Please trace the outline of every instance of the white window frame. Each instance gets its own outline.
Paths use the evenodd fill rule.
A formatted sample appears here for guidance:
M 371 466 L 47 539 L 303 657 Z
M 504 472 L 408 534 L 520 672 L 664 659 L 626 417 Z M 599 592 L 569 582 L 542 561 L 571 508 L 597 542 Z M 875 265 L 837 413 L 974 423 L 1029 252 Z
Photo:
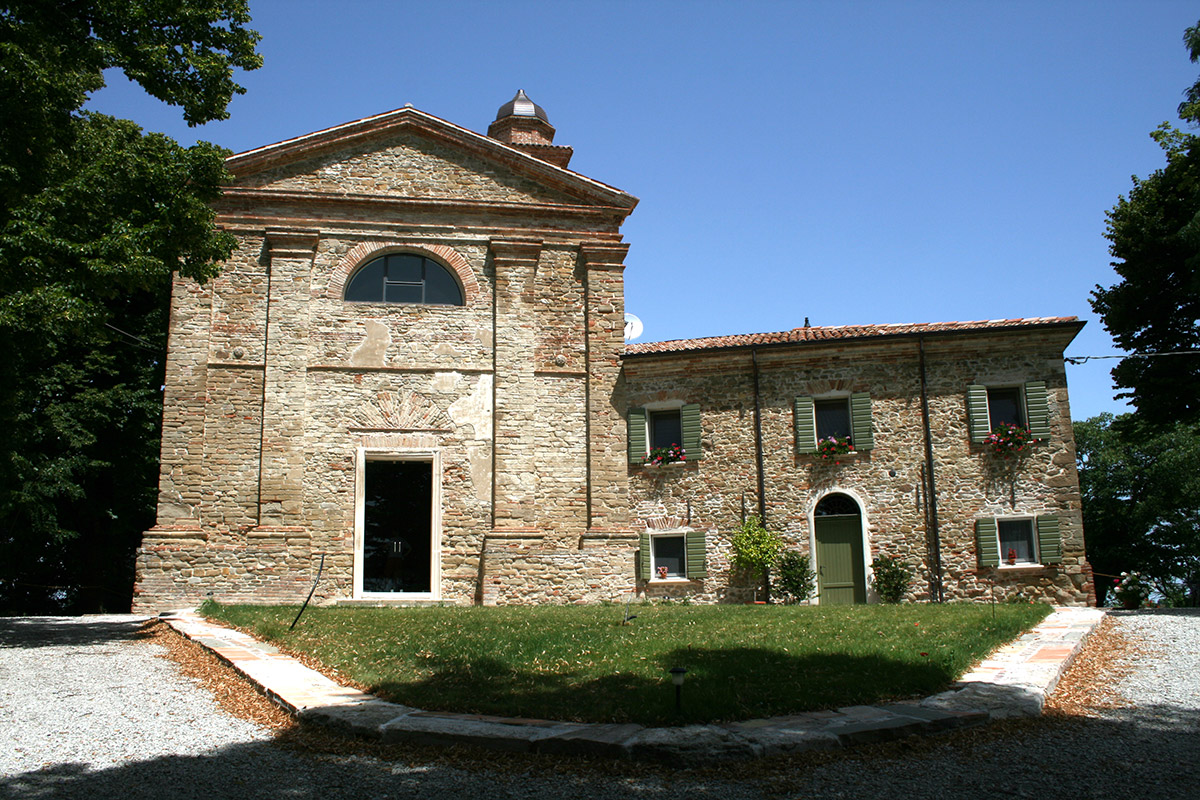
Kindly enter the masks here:
M 650 551 L 651 573 L 649 577 L 649 582 L 659 584 L 687 582 L 691 580 L 687 574 L 688 567 L 686 531 L 680 530 L 655 531 L 650 533 Z M 681 540 L 683 547 L 683 576 L 669 576 L 661 579 L 658 575 L 658 568 L 655 544 L 657 539 L 676 538 Z
M 645 413 L 645 438 L 646 446 L 644 456 L 648 456 L 653 449 L 653 436 L 652 415 L 666 411 L 675 411 L 679 416 L 682 424 L 682 407 L 687 404 L 682 400 L 671 400 L 667 401 L 655 401 L 641 405 Z M 684 446 L 681 440 L 680 446 Z
M 987 400 L 988 431 L 994 431 L 996 426 L 992 425 L 991 418 L 992 392 L 996 390 L 1015 390 L 1017 394 L 1019 419 L 1017 423 L 1020 427 L 1029 428 L 1028 414 L 1025 387 L 1023 383 L 1016 384 L 985 384 Z
M 1017 569 L 1043 566 L 1041 560 L 1037 521 L 1036 516 L 1027 515 L 1019 516 L 999 516 L 993 517 L 996 523 L 996 542 L 999 555 L 999 569 Z M 1028 526 L 1033 560 L 1027 561 L 1018 561 L 1013 564 L 1009 564 L 1000 531 L 1000 525 L 1005 522 L 1025 522 Z
M 356 451 L 353 574 L 353 599 L 383 599 L 440 600 L 442 595 L 441 588 L 442 518 L 442 457 L 440 449 L 403 449 L 359 447 Z M 365 540 L 365 499 L 366 465 L 367 461 L 416 461 L 429 463 L 432 471 L 430 504 L 431 526 L 430 535 L 431 539 L 430 592 L 363 592 L 363 551 Z
M 828 403 L 834 401 L 841 401 L 844 405 L 849 432 L 848 437 L 851 444 L 857 446 L 854 440 L 854 433 L 853 416 L 851 406 L 851 393 L 836 393 L 823 395 L 813 395 L 813 430 L 818 444 L 823 438 L 818 425 L 817 405 L 821 403 Z

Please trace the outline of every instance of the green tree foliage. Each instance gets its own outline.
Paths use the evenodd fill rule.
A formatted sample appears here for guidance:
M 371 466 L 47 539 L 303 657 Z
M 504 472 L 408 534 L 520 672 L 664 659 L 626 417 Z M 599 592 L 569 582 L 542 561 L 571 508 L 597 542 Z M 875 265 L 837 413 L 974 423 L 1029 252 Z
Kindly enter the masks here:
M 770 588 L 770 570 L 779 557 L 785 545 L 780 534 L 767 529 L 756 515 L 751 515 L 746 518 L 734 534 L 731 544 L 733 553 L 732 560 L 734 566 L 752 573 L 756 577 L 760 577 L 765 597 L 769 602 Z
M 775 587 L 785 602 L 790 604 L 805 602 L 811 597 L 815 587 L 815 575 L 812 569 L 809 556 L 796 550 L 788 550 L 780 555 L 775 566 L 776 574 Z
M 1093 291 L 1092 304 L 1119 347 L 1132 353 L 1112 371 L 1120 396 L 1131 400 L 1137 412 L 1116 418 L 1106 414 L 1075 424 L 1075 434 L 1079 464 L 1087 554 L 1098 576 L 1095 586 L 1102 603 L 1121 572 L 1141 572 L 1173 603 L 1200 604 L 1200 355 L 1190 351 L 1200 350 L 1200 137 L 1163 124 L 1151 135 L 1166 153 L 1166 166 L 1144 179 L 1133 178 L 1133 188 L 1108 214 L 1107 236 L 1120 283 Z M 1200 126 L 1200 83 L 1198 79 L 1187 91 L 1178 112 L 1183 121 Z M 1200 24 L 1186 30 L 1184 40 L 1193 62 L 1200 61 Z
M 1163 125 L 1153 134 L 1166 153 L 1168 165 L 1144 179 L 1135 179 L 1133 188 L 1108 214 L 1107 235 L 1114 268 L 1123 280 L 1108 288 L 1096 287 L 1091 304 L 1120 348 L 1137 354 L 1164 353 L 1200 349 L 1200 191 L 1200 139 Z M 1167 426 L 1178 420 L 1200 421 L 1200 355 L 1179 355 L 1149 358 L 1139 357 L 1123 358 L 1113 372 L 1114 382 L 1122 391 L 1117 396 L 1129 399 L 1146 421 Z
M 1200 354 L 1145 358 L 1141 356 L 1200 349 L 1200 137 L 1163 124 L 1151 134 L 1165 152 L 1167 165 L 1144 179 L 1134 178 L 1128 197 L 1121 197 L 1108 215 L 1106 234 L 1120 282 L 1108 288 L 1096 287 L 1091 303 L 1119 347 L 1139 356 L 1122 359 L 1112 373 L 1121 398 L 1129 398 L 1146 423 L 1169 427 L 1177 421 L 1200 422 Z M 1183 120 L 1200 125 L 1200 79 L 1187 92 L 1178 112 Z M 1188 29 L 1184 37 L 1193 63 L 1200 59 L 1200 25 Z
M 152 524 L 167 310 L 172 273 L 206 281 L 233 249 L 232 237 L 214 229 L 211 206 L 227 176 L 222 160 L 228 152 L 205 142 L 186 148 L 159 134 L 146 134 L 131 122 L 81 110 L 89 94 L 104 85 L 104 69 L 119 68 L 159 100 L 178 106 L 190 125 L 223 118 L 232 95 L 244 91 L 233 80 L 233 68 L 253 69 L 260 66 L 245 0 L 0 0 L 0 206 L 0 521 L 0 609 L 30 612 L 127 607 L 132 581 L 132 554 L 141 531 Z
M 1126 571 L 1140 571 L 1173 604 L 1200 604 L 1200 427 L 1179 423 L 1165 429 L 1144 424 L 1139 415 L 1129 414 L 1117 418 L 1104 413 L 1074 425 L 1081 487 L 1088 559 L 1097 573 L 1114 577 Z M 1113 577 L 1098 577 L 1096 583 L 1100 602 L 1113 587 Z
M 1194 124 L 1200 124 L 1200 78 L 1185 92 L 1185 100 L 1178 108 L 1178 114 L 1181 119 Z M 1183 39 L 1191 60 L 1194 63 L 1200 62 L 1200 22 L 1196 25 L 1186 29 Z
M 881 602 L 888 604 L 899 604 L 911 585 L 912 575 L 912 569 L 905 563 L 897 558 L 885 555 L 881 555 L 872 560 L 873 587 Z

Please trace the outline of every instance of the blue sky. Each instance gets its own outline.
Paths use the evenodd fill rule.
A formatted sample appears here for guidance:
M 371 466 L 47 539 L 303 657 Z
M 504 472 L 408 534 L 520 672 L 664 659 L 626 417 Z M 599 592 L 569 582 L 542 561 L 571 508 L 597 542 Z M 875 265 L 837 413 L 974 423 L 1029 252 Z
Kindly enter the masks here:
M 232 102 L 229 120 L 189 130 L 176 110 L 160 105 L 115 74 L 90 105 L 190 143 L 199 137 L 239 152 L 408 104 L 481 133 L 519 87 L 546 110 L 560 143 L 575 147 L 572 168 L 641 198 L 623 231 L 632 245 L 626 264 L 627 308 L 646 323 L 642 341 L 789 329 L 809 318 L 814 326 L 1075 315 L 1089 321 L 1067 355 L 1116 353 L 1087 300 L 1093 285 L 1114 283 L 1104 232 L 1105 213 L 1130 186 L 1130 175 L 1146 175 L 1164 163 L 1148 132 L 1174 114 L 1183 92 L 1200 73 L 1182 46 L 1183 30 L 1200 19 L 1200 6 L 1164 0 L 1064 2 L 762 2 L 571 2 L 425 2 L 250 0 L 266 66 L 239 78 L 249 91 Z M 1108 360 L 1067 368 L 1074 419 L 1124 408 L 1112 398 Z

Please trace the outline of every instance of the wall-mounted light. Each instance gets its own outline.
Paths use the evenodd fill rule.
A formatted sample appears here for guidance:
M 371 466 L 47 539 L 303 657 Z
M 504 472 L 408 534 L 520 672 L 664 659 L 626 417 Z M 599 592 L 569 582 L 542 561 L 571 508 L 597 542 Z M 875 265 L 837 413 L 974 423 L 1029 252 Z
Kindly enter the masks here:
M 671 679 L 675 687 L 676 709 L 677 713 L 681 712 L 681 692 L 687 670 L 686 668 L 677 666 L 670 669 Z

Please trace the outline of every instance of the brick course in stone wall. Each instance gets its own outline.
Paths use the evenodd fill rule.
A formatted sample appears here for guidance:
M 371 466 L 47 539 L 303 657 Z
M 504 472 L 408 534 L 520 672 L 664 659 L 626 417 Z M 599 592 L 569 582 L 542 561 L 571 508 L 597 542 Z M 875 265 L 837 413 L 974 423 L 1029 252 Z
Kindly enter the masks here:
M 138 558 L 135 608 L 145 611 L 194 605 L 209 597 L 231 602 L 301 602 L 325 559 L 315 601 L 363 600 L 364 468 L 374 458 L 428 462 L 433 473 L 433 589 L 416 599 L 460 604 L 569 603 L 670 595 L 711 602 L 752 600 L 755 588 L 730 571 L 730 535 L 745 512 L 759 509 L 753 359 L 747 349 L 625 354 L 622 222 L 636 199 L 521 151 L 407 108 L 233 157 L 234 183 L 218 205 L 219 221 L 240 243 L 219 277 L 205 286 L 177 280 L 172 301 L 157 525 L 146 533 Z M 945 591 L 950 599 L 1002 599 L 1017 591 L 1066 604 L 1089 601 L 1062 354 L 1074 328 L 1068 325 L 932 337 L 927 343 L 927 369 Z M 810 550 L 813 506 L 829 491 L 846 492 L 861 504 L 870 554 L 898 555 L 918 572 L 908 599 L 927 598 L 931 568 L 916 339 L 899 335 L 875 340 L 761 348 L 758 363 L 765 517 L 796 549 Z M 969 383 L 1007 384 L 1043 379 L 1050 388 L 1052 435 L 1011 475 L 1000 475 L 966 436 L 965 390 Z M 409 251 L 443 263 L 465 288 L 462 307 L 344 302 L 341 292 L 354 269 L 380 254 Z M 871 392 L 876 447 L 834 466 L 794 453 L 794 396 Z M 972 529 L 976 516 L 1053 513 L 1062 520 L 1062 565 L 979 571 Z M 657 469 L 628 464 L 626 414 L 632 406 L 699 403 L 704 459 Z M 648 583 L 637 570 L 640 535 L 648 529 L 707 531 L 707 578 Z
M 143 610 L 192 605 L 210 596 L 222 601 L 297 602 L 305 596 L 324 557 L 317 602 L 333 602 L 363 593 L 355 574 L 362 545 L 363 466 L 369 459 L 427 460 L 435 474 L 433 589 L 427 599 L 456 603 L 603 600 L 614 581 L 632 591 L 634 534 L 619 527 L 627 494 L 621 413 L 612 403 L 622 346 L 623 246 L 617 229 L 635 199 L 416 112 L 398 114 L 398 132 L 325 140 L 316 151 L 305 141 L 230 159 L 239 176 L 218 208 L 220 222 L 239 237 L 239 247 L 218 278 L 204 288 L 180 280 L 174 292 L 158 526 L 146 533 L 139 555 L 135 606 Z M 341 293 L 352 270 L 383 252 L 424 254 L 444 264 L 464 286 L 464 306 L 344 303 Z
M 1089 601 L 1090 573 L 1085 559 L 1078 482 L 1061 352 L 1078 326 L 1064 325 L 1060 331 L 996 332 L 927 341 L 926 364 L 944 592 L 946 599 L 1004 599 L 1016 593 L 1061 604 L 1083 604 Z M 909 600 L 929 600 L 932 556 L 928 523 L 920 371 L 915 337 L 885 341 L 764 348 L 758 356 L 766 523 L 796 549 L 811 552 L 814 507 L 825 494 L 844 493 L 860 504 L 871 558 L 884 554 L 897 557 L 913 568 L 916 578 L 908 594 Z M 701 404 L 704 457 L 681 468 L 630 467 L 631 506 L 642 522 L 666 515 L 691 518 L 691 527 L 717 531 L 709 545 L 708 576 L 690 592 L 698 599 L 713 601 L 732 596 L 749 597 L 754 587 L 737 582 L 729 567 L 729 540 L 745 513 L 759 513 L 754 415 L 753 358 L 749 350 L 646 355 L 627 359 L 625 374 L 630 407 L 671 401 Z M 1014 385 L 1034 380 L 1046 381 L 1050 395 L 1051 436 L 1016 464 L 999 461 L 968 441 L 966 394 L 968 384 Z M 839 465 L 796 452 L 793 401 L 796 396 L 848 396 L 853 392 L 870 392 L 875 448 L 842 458 Z M 1053 513 L 1061 522 L 1063 558 L 1059 566 L 979 568 L 974 525 L 980 516 L 1023 517 Z M 652 595 L 660 588 L 653 581 L 646 588 Z

